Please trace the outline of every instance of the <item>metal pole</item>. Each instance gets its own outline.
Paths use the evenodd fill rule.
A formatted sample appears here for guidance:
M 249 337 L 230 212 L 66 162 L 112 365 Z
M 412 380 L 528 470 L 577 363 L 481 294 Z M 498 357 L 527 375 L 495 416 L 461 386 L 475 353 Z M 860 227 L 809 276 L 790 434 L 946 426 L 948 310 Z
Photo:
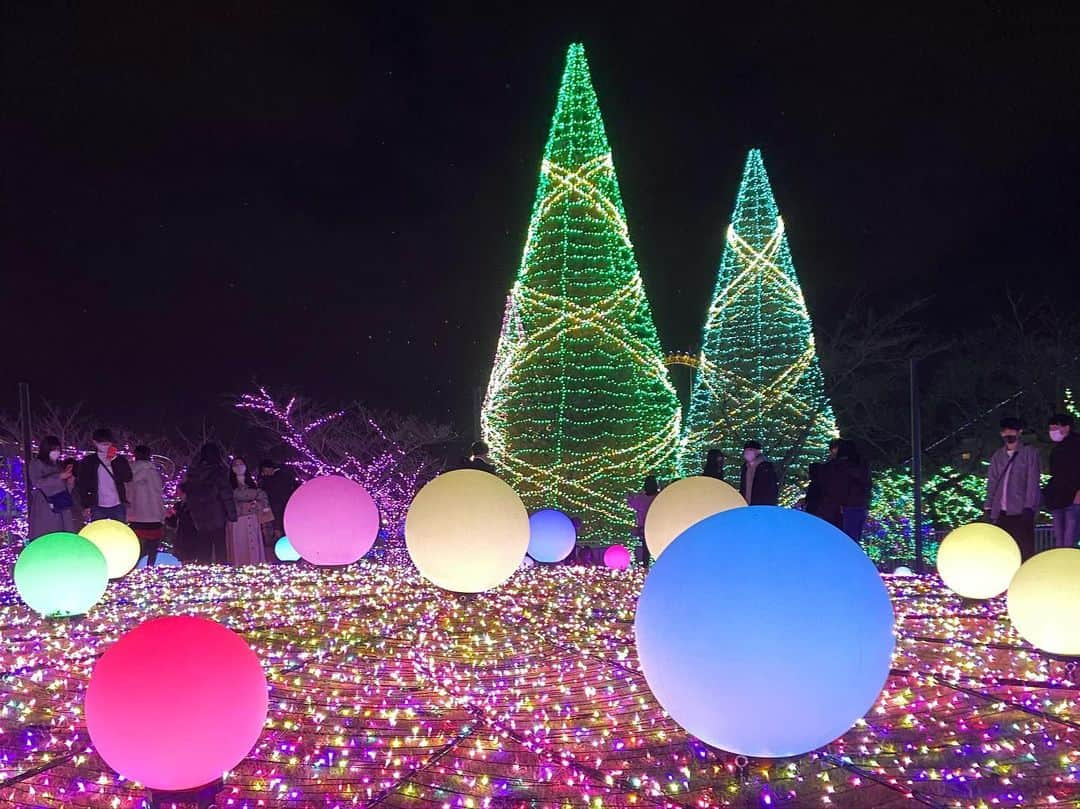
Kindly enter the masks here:
M 32 453 L 31 406 L 29 384 L 21 381 L 18 386 L 21 437 L 23 446 L 23 470 L 25 493 L 25 502 L 29 508 L 32 492 L 29 471 Z
M 913 490 L 913 525 L 915 552 L 915 572 L 921 575 L 924 571 L 922 488 L 923 481 L 922 464 L 922 442 L 918 374 L 918 360 L 911 357 L 909 370 L 910 374 L 911 439 L 912 445 L 912 459 L 911 463 Z

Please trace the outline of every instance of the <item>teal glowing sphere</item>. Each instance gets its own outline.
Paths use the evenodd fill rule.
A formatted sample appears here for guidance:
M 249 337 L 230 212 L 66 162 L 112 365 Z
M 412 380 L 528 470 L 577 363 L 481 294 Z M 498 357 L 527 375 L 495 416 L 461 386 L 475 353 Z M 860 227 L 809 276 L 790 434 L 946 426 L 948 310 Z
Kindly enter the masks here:
M 95 544 L 89 540 L 72 533 L 59 532 L 40 537 L 30 542 L 20 554 L 14 567 L 14 581 L 20 597 L 31 609 L 46 617 L 65 617 L 85 614 L 102 598 L 108 583 L 108 569 L 105 557 Z
M 287 536 L 282 536 L 275 544 L 274 551 L 278 560 L 288 562 L 297 561 L 301 558 L 300 555 L 293 546 Z

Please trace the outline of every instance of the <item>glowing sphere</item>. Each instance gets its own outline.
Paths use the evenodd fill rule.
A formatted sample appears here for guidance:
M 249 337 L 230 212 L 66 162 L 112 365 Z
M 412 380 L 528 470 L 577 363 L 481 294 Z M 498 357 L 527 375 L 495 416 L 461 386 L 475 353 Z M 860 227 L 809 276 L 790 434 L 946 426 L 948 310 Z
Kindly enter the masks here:
M 367 491 L 356 482 L 340 476 L 315 477 L 301 485 L 293 494 L 287 503 L 284 516 L 285 530 L 293 547 L 300 556 L 311 563 L 330 566 L 350 564 L 357 561 L 373 547 L 379 528 L 379 514 L 377 506 Z
M 605 550 L 603 558 L 604 564 L 609 568 L 617 570 L 624 570 L 629 567 L 631 559 L 629 550 L 621 545 L 612 545 Z
M 733 508 L 747 506 L 746 501 L 732 486 L 715 478 L 703 476 L 691 476 L 671 483 L 659 493 L 648 509 L 644 527 L 646 544 L 653 557 L 657 558 L 672 541 L 692 525 L 714 514 Z
M 841 530 L 805 512 L 760 506 L 729 509 L 692 526 L 670 545 L 648 573 L 634 618 L 637 649 L 645 679 L 664 710 L 689 733 L 720 749 L 750 757 L 788 757 L 814 750 L 842 735 L 874 705 L 889 673 L 894 645 L 892 604 L 882 579 L 868 557 Z
M 93 542 L 75 534 L 60 532 L 42 536 L 30 542 L 20 553 L 14 567 L 14 582 L 20 597 L 33 610 L 44 616 L 64 617 L 85 614 L 103 595 L 107 587 L 108 573 L 105 557 Z
M 576 542 L 576 529 L 570 518 L 558 510 L 544 509 L 529 516 L 530 536 L 527 554 L 538 562 L 554 563 L 564 560 L 572 551 Z
M 106 558 L 109 579 L 119 579 L 134 568 L 141 554 L 141 543 L 132 529 L 124 523 L 108 518 L 87 523 L 78 534 L 95 544 Z
M 912 570 L 909 567 L 901 565 L 903 566 L 899 566 L 895 569 L 893 574 L 897 576 L 913 576 L 914 574 Z
M 180 560 L 170 553 L 159 551 L 156 557 L 155 566 L 167 567 L 172 566 L 181 566 Z M 145 569 L 148 565 L 148 556 L 141 556 L 136 567 Z
M 1004 530 L 991 524 L 979 522 L 965 525 L 950 532 L 941 543 L 938 551 L 937 566 L 938 572 L 946 586 L 960 596 L 973 599 L 987 599 L 998 595 L 1005 591 L 1021 564 L 1021 552 L 1015 540 Z
M 511 487 L 494 475 L 479 470 L 463 469 L 445 473 L 426 484 L 417 494 L 407 513 L 405 528 L 406 547 L 412 560 L 422 576 L 445 590 L 467 593 L 482 592 L 502 584 L 519 568 L 529 546 L 530 534 L 529 517 L 520 499 Z
M 1080 548 L 1056 548 L 1038 554 L 1023 563 L 1008 587 L 1007 608 L 1009 616 L 1018 633 L 1035 647 L 1054 655 L 1080 657 Z
M 274 548 L 274 553 L 278 560 L 290 562 L 297 561 L 301 558 L 300 555 L 293 546 L 287 536 L 283 536 L 276 541 Z
M 208 784 L 246 758 L 262 732 L 268 712 L 268 685 L 260 662 L 243 638 L 220 624 L 202 617 L 178 616 L 151 619 L 131 630 L 110 646 L 94 667 L 85 696 L 85 716 L 91 741 L 102 758 L 121 775 L 157 790 L 187 790 Z

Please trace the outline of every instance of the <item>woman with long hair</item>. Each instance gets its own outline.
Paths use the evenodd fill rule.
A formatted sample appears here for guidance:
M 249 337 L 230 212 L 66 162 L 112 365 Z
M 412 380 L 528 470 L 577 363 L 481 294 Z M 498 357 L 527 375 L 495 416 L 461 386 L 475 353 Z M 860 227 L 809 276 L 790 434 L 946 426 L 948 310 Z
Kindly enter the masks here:
M 29 476 L 32 490 L 29 507 L 29 540 L 51 533 L 63 531 L 72 532 L 74 528 L 72 510 L 74 503 L 71 493 L 74 486 L 74 470 L 71 465 L 60 465 L 61 443 L 57 436 L 48 435 L 41 440 L 37 455 L 31 459 L 29 466 Z

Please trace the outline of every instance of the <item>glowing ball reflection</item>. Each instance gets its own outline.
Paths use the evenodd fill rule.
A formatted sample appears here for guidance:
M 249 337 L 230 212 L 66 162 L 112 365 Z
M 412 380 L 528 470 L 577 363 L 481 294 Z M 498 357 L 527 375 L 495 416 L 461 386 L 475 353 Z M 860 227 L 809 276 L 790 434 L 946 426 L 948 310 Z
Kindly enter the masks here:
M 258 659 L 243 638 L 220 624 L 202 617 L 161 617 L 141 623 L 110 646 L 94 667 L 85 696 L 86 723 L 93 746 L 110 767 L 123 776 L 157 790 L 185 790 L 207 785 L 248 756 L 264 728 L 268 707 L 268 682 Z
M 299 554 L 293 546 L 287 536 L 283 536 L 276 541 L 274 548 L 274 553 L 278 560 L 288 562 L 297 561 L 301 558 Z
M 722 512 L 692 526 L 669 546 L 648 574 L 637 606 L 634 631 L 642 669 L 652 693 L 679 725 L 711 746 L 751 757 L 793 757 L 818 748 L 843 734 L 874 705 L 889 674 L 894 643 L 892 606 L 885 585 L 871 561 L 844 533 L 828 523 L 803 512 L 775 507 L 744 507 Z
M 521 500 L 511 487 L 494 475 L 477 470 L 463 469 L 445 473 L 426 484 L 417 494 L 407 513 L 405 528 L 406 547 L 412 560 L 422 576 L 445 590 L 466 593 L 482 592 L 502 584 L 519 568 L 529 546 L 530 528 L 528 515 Z
M 576 543 L 576 529 L 570 518 L 559 510 L 546 509 L 534 513 L 529 517 L 530 537 L 528 548 L 528 555 L 538 562 L 554 563 L 562 561 L 572 552 Z
M 621 545 L 612 545 L 607 548 L 604 553 L 603 560 L 606 567 L 617 570 L 626 570 L 630 565 L 631 558 L 628 549 Z
M 180 560 L 171 553 L 159 551 L 155 560 L 155 567 L 164 567 L 181 566 Z M 141 556 L 136 567 L 145 569 L 148 565 L 148 556 Z
M 292 545 L 300 556 L 313 564 L 330 566 L 350 564 L 357 561 L 373 547 L 379 528 L 379 514 L 377 506 L 368 492 L 356 482 L 340 476 L 323 476 L 311 479 L 300 486 L 293 494 L 286 505 L 284 517 L 285 531 Z
M 109 579 L 119 579 L 134 568 L 141 554 L 141 543 L 132 529 L 124 523 L 108 518 L 87 523 L 78 534 L 95 544 L 105 557 L 108 569 Z
M 1038 554 L 1023 563 L 1008 587 L 1007 606 L 1009 616 L 1018 633 L 1035 647 L 1053 655 L 1080 657 L 1080 548 L 1056 548 Z
M 941 543 L 938 551 L 937 566 L 938 572 L 946 586 L 960 596 L 973 599 L 986 599 L 1004 593 L 1021 564 L 1021 552 L 1016 542 L 1006 531 L 992 524 L 979 522 L 965 525 L 950 532 Z
M 18 594 L 29 607 L 43 616 L 64 617 L 84 614 L 96 604 L 105 593 L 108 582 L 107 562 L 98 547 L 88 540 L 73 533 L 59 532 L 42 536 L 30 542 L 20 553 L 14 567 L 13 577 Z
M 672 482 L 659 493 L 647 511 L 644 528 L 646 544 L 653 557 L 657 558 L 672 541 L 692 525 L 714 514 L 733 508 L 747 506 L 746 501 L 733 487 L 723 481 L 708 476 L 692 476 Z

